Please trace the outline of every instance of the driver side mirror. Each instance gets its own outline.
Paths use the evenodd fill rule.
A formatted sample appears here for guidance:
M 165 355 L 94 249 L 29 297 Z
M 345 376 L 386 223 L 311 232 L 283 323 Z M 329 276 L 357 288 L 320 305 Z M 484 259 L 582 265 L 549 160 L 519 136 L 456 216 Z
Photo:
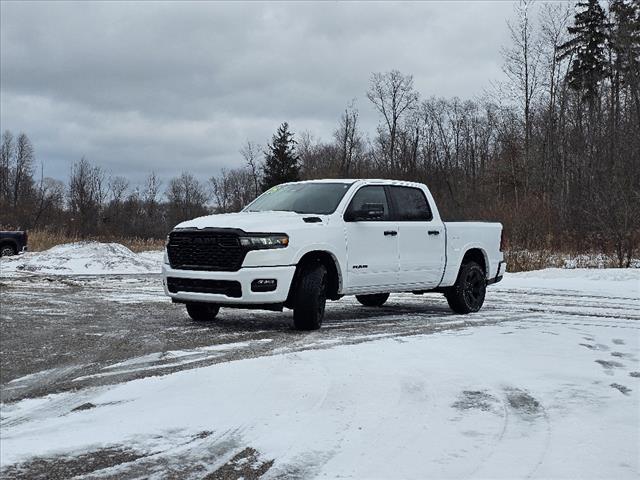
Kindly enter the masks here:
M 345 221 L 371 221 L 380 220 L 384 218 L 385 211 L 383 203 L 366 203 L 362 205 L 361 209 L 348 211 L 345 216 Z

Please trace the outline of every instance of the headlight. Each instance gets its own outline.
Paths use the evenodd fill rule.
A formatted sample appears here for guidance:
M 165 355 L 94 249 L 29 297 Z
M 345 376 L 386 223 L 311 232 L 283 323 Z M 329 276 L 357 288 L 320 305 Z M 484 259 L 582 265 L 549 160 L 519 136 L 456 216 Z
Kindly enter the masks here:
M 284 248 L 288 246 L 289 242 L 289 237 L 284 234 L 275 234 L 271 235 L 251 235 L 240 237 L 240 244 L 244 247 L 251 249 L 261 249 Z

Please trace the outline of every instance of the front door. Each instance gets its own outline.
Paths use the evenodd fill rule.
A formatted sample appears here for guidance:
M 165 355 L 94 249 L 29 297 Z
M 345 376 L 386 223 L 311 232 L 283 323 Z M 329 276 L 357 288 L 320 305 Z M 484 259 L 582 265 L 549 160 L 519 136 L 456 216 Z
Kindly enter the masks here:
M 398 223 L 390 219 L 389 203 L 383 186 L 369 185 L 361 188 L 356 192 L 347 209 L 346 218 L 349 212 L 360 211 L 367 204 L 382 204 L 384 208 L 384 214 L 380 219 L 372 220 L 359 220 L 345 221 L 347 249 L 347 287 L 348 291 L 364 290 L 368 287 L 380 287 L 398 284 Z

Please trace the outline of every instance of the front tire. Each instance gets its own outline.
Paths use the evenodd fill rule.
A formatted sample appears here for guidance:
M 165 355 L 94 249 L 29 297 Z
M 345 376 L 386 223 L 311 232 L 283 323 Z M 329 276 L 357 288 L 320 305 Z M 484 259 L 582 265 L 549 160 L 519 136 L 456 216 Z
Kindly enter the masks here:
M 486 276 L 483 268 L 475 262 L 469 261 L 461 266 L 456 282 L 445 295 L 451 309 L 458 314 L 466 314 L 479 311 L 484 302 L 486 291 Z
M 0 247 L 0 257 L 4 257 L 17 255 L 18 253 L 16 249 L 13 246 L 9 245 L 4 245 Z
M 356 294 L 356 299 L 363 305 L 369 307 L 381 307 L 388 300 L 390 293 L 379 293 L 381 294 L 357 295 Z
M 294 326 L 296 330 L 315 330 L 320 328 L 324 317 L 326 302 L 327 280 L 327 270 L 325 266 L 321 264 L 313 264 L 305 269 L 302 274 L 297 286 L 294 301 L 293 316 Z
M 220 308 L 218 305 L 205 303 L 187 303 L 186 308 L 189 315 L 194 321 L 203 322 L 210 321 L 214 320 L 218 313 Z

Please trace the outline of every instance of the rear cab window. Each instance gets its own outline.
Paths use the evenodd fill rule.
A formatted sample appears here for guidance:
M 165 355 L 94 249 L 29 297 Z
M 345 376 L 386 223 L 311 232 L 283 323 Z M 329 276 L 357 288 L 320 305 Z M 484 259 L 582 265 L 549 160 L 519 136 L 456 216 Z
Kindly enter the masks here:
M 421 189 L 413 187 L 397 186 L 388 186 L 389 190 L 394 207 L 397 221 L 432 221 L 433 215 L 427 199 L 424 193 Z

